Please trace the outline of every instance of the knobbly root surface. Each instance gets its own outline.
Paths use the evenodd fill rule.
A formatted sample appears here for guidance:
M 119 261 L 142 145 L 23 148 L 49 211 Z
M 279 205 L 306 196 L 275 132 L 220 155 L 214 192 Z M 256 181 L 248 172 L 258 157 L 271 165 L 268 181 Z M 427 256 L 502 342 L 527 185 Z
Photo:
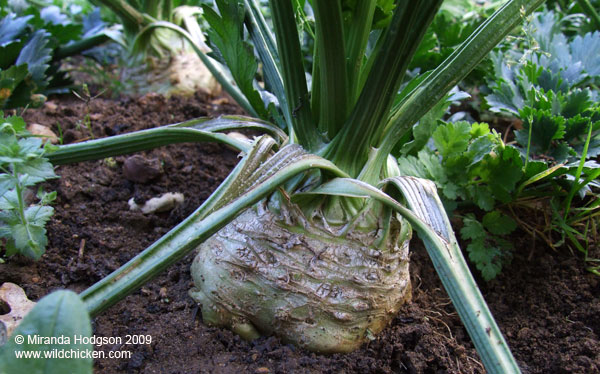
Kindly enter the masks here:
M 411 290 L 408 265 L 408 243 L 411 233 L 408 223 L 400 223 L 394 218 L 387 236 L 380 218 L 373 212 L 370 217 L 375 224 L 371 230 L 354 228 L 342 236 L 336 228 L 315 223 L 320 219 L 307 220 L 296 207 L 288 203 L 281 214 L 275 215 L 262 203 L 245 212 L 203 244 L 190 269 L 196 286 L 189 293 L 201 305 L 203 318 L 206 323 L 229 328 L 248 340 L 263 335 L 277 335 L 285 342 L 296 344 L 309 350 L 328 353 L 352 351 L 385 327 L 396 314 L 401 305 L 411 298 Z

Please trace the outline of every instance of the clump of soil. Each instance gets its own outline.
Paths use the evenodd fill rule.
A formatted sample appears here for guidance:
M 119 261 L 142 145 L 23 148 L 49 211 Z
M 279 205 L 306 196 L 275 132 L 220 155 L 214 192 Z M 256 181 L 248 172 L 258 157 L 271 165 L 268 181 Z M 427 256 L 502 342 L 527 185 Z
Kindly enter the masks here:
M 477 373 L 485 372 L 473 347 L 422 246 L 415 240 L 412 244 L 411 271 L 414 288 L 413 302 L 403 307 L 391 325 L 369 343 L 351 354 L 319 355 L 280 343 L 275 337 L 264 337 L 248 343 L 226 330 L 204 326 L 198 307 L 186 293 L 192 285 L 189 269 L 194 254 L 189 255 L 154 280 L 96 318 L 93 323 L 94 335 L 125 338 L 129 335 L 149 335 L 152 341 L 145 344 L 103 345 L 95 349 L 105 352 L 107 358 L 95 360 L 95 372 L 102 373 Z M 65 288 L 80 292 L 111 272 L 141 251 L 196 209 L 228 174 L 238 160 L 236 152 L 216 144 L 180 144 L 138 154 L 141 159 L 132 161 L 126 156 L 57 167 L 60 178 L 45 184 L 46 190 L 58 190 L 55 215 L 48 225 L 49 244 L 45 255 L 37 262 L 16 255 L 0 266 L 0 283 L 10 281 L 22 286 L 33 301 L 56 289 Z M 600 278 L 585 271 L 583 262 L 572 254 L 554 253 L 539 242 L 530 261 L 532 240 L 522 235 L 514 238 L 517 248 L 514 260 L 495 281 L 487 283 L 480 282 L 482 290 L 524 373 L 600 373 Z M 67 142 L 79 141 L 92 137 L 85 122 L 88 117 L 94 137 L 107 136 L 181 121 L 195 117 L 240 113 L 227 99 L 198 95 L 192 99 L 170 98 L 148 95 L 138 99 L 105 100 L 96 98 L 88 104 L 64 97 L 38 110 L 27 110 L 25 120 L 49 126 Z M 167 211 L 148 214 L 129 210 L 128 200 L 132 198 L 139 204 L 168 192 L 179 192 L 185 196 L 184 202 Z M 130 170 L 123 172 L 123 164 L 147 164 L 151 169 L 141 169 L 142 176 L 131 177 Z M 109 352 L 129 351 L 130 357 L 109 359 Z

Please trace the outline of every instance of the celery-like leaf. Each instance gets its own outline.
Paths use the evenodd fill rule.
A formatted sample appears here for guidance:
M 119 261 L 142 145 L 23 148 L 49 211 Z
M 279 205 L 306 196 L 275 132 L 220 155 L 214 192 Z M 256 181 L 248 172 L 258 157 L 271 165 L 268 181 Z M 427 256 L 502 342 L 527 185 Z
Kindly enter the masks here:
M 469 214 L 463 218 L 464 225 L 460 232 L 463 240 L 471 240 L 466 249 L 469 254 L 469 259 L 474 263 L 486 281 L 493 279 L 499 274 L 503 266 L 509 263 L 512 257 L 512 243 L 500 237 L 512 233 L 516 228 L 516 223 L 509 217 L 498 211 L 493 211 L 486 214 L 483 218 L 483 223 L 478 221 L 473 214 Z
M 424 147 L 437 127 L 439 121 L 446 113 L 452 102 L 461 100 L 470 96 L 467 93 L 460 91 L 449 93 L 432 108 L 420 119 L 418 123 L 414 125 L 412 130 L 413 140 L 402 145 L 401 150 L 401 154 L 414 154 Z M 414 87 L 423 79 L 428 75 L 426 73 L 411 80 L 398 96 L 395 105 L 399 105 L 401 99 L 407 96 Z
M 469 254 L 469 259 L 474 262 L 477 268 L 481 273 L 484 279 L 488 281 L 496 277 L 502 268 L 502 265 L 494 260 L 500 256 L 499 248 L 488 246 L 482 238 L 471 242 L 467 247 L 467 251 Z
M 511 195 L 514 190 L 517 183 L 521 178 L 523 173 L 523 162 L 517 149 L 513 147 L 507 146 L 497 155 L 488 154 L 484 159 L 487 165 L 487 169 L 482 174 L 482 179 L 489 183 L 491 189 L 495 197 L 502 202 L 507 202 L 511 200 Z
M 485 228 L 493 234 L 498 235 L 505 235 L 509 234 L 515 230 L 517 226 L 514 220 L 508 216 L 498 211 L 494 211 L 485 215 L 482 222 Z
M 446 126 L 439 126 L 433 134 L 433 139 L 437 148 L 442 156 L 442 157 L 451 155 L 460 154 L 466 151 L 470 137 L 470 126 L 467 122 L 448 123 Z
M 486 236 L 485 230 L 480 222 L 475 219 L 474 215 L 467 215 L 467 219 L 464 219 L 464 225 L 460 232 L 463 239 L 474 240 L 479 240 L 485 238 Z
M 27 134 L 22 128 L 25 124 L 21 119 L 9 116 L 1 126 L 0 139 L 0 200 L 0 237 L 5 238 L 4 245 L 7 256 L 19 253 L 38 259 L 44 252 L 47 242 L 45 225 L 53 213 L 53 208 L 47 205 L 53 201 L 56 195 L 55 193 L 47 194 L 39 191 L 37 196 L 40 201 L 36 204 L 28 204 L 25 199 L 25 192 L 27 188 L 44 181 L 56 177 L 53 167 L 44 157 L 45 150 L 42 146 L 42 141 L 38 138 L 17 138 L 17 134 Z
M 258 68 L 258 64 L 254 54 L 253 47 L 243 39 L 244 31 L 243 27 L 244 17 L 244 2 L 232 1 L 216 0 L 220 15 L 209 6 L 203 6 L 204 13 L 204 17 L 211 27 L 207 32 L 211 43 L 215 46 L 218 51 L 219 55 L 229 68 L 235 81 L 254 109 L 262 119 L 267 119 L 268 114 L 260 94 L 254 85 L 254 79 Z
M 495 204 L 495 199 L 489 187 L 485 185 L 472 185 L 466 187 L 468 193 L 467 194 L 473 201 L 478 207 L 485 211 L 489 211 L 493 209 Z M 448 196 L 448 194 L 445 195 Z

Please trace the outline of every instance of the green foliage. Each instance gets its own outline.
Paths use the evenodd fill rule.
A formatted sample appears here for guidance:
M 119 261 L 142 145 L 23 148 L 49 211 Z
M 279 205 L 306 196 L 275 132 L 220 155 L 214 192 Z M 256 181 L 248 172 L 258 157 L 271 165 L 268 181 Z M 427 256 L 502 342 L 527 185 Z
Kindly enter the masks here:
M 72 291 L 61 290 L 53 292 L 40 300 L 36 305 L 25 317 L 13 333 L 11 338 L 4 346 L 0 347 L 0 374 L 47 374 L 66 373 L 81 374 L 92 373 L 93 363 L 91 354 L 93 350 L 92 344 L 80 342 L 82 338 L 89 338 L 92 334 L 90 318 L 80 297 Z M 71 358 L 46 358 L 44 354 L 52 354 L 53 351 L 70 354 Z M 29 357 L 17 357 L 17 353 L 28 354 L 40 354 L 41 358 Z M 36 336 L 44 338 L 38 342 L 34 340 Z M 23 342 L 16 342 L 17 337 L 23 338 Z M 44 339 L 50 340 L 51 336 L 55 341 L 45 341 Z M 74 357 L 78 353 L 82 358 Z
M 47 193 L 39 189 L 37 195 L 38 203 L 28 204 L 28 190 L 46 180 L 57 177 L 52 166 L 44 156 L 50 148 L 49 144 L 43 147 L 41 138 L 32 137 L 25 129 L 25 122 L 19 117 L 8 117 L 3 119 L 0 128 L 0 238 L 4 238 L 3 245 L 6 255 L 10 256 L 19 253 L 37 259 L 44 253 L 47 242 L 45 225 L 53 213 L 53 208 L 48 205 L 56 198 L 56 192 Z
M 511 207 L 519 205 L 521 199 L 532 198 L 562 201 L 558 206 L 569 206 L 564 196 L 575 188 L 583 196 L 593 188 L 600 187 L 596 179 L 600 173 L 597 163 L 590 161 L 584 164 L 554 165 L 545 161 L 527 160 L 516 146 L 504 144 L 496 130 L 490 130 L 486 123 L 468 123 L 463 121 L 446 123 L 441 123 L 431 135 L 431 142 L 415 154 L 397 159 L 401 173 L 433 180 L 440 191 L 448 210 L 453 211 L 459 207 L 473 209 L 479 213 L 461 217 L 464 225 L 461 235 L 463 240 L 469 241 L 467 248 L 470 257 L 486 280 L 494 278 L 511 258 L 512 245 L 508 237 L 516 228 Z M 567 235 L 566 228 L 572 231 L 571 239 L 586 237 L 568 226 L 557 208 L 546 213 L 554 218 L 550 230 L 555 230 L 562 236 L 561 243 Z M 577 217 L 568 218 L 567 222 L 575 222 L 583 217 L 579 209 Z M 592 214 L 598 208 L 587 208 L 588 214 Z M 587 205 L 594 206 L 593 200 Z M 482 217 L 482 221 L 477 221 L 477 217 Z M 576 247 L 581 248 L 577 240 Z M 581 174 L 577 173 L 581 166 Z M 574 184 L 573 180 L 581 181 Z
M 600 12 L 600 1 L 596 0 L 576 0 L 572 1 L 564 0 L 549 0 L 545 3 L 548 9 L 553 9 L 555 12 L 560 14 L 561 20 L 564 25 L 567 35 L 582 34 L 592 31 L 600 30 L 600 18 L 598 15 Z
M 593 190 L 600 186 L 598 179 L 600 173 L 597 158 L 600 153 L 600 108 L 598 87 L 600 74 L 600 31 L 572 34 L 573 13 L 567 20 L 560 12 L 545 11 L 532 15 L 531 22 L 525 28 L 520 46 L 531 50 L 512 49 L 496 52 L 492 58 L 496 74 L 490 81 L 491 92 L 484 98 L 492 111 L 518 117 L 523 125 L 514 132 L 516 146 L 525 159 L 525 172 L 531 179 L 536 172 L 541 180 L 548 180 L 548 173 L 554 169 L 554 175 L 550 174 L 550 183 L 543 193 L 536 187 L 535 192 L 538 197 L 541 193 L 551 197 L 547 213 L 551 218 L 548 229 L 540 230 L 533 228 L 528 229 L 541 235 L 549 245 L 556 247 L 568 242 L 587 255 L 587 226 L 596 213 L 598 196 Z M 544 230 L 558 234 L 558 240 L 554 239 Z M 577 193 L 582 198 L 574 204 L 573 198 Z M 531 186 L 532 182 L 523 182 L 523 188 Z
M 460 232 L 461 236 L 464 240 L 470 240 L 470 244 L 466 248 L 470 259 L 481 273 L 483 278 L 488 281 L 496 277 L 501 271 L 503 266 L 509 264 L 512 258 L 513 244 L 503 237 L 513 232 L 516 228 L 516 223 L 512 218 L 497 211 L 493 211 L 484 215 L 482 222 L 478 221 L 474 214 L 469 214 L 463 217 L 463 227 Z
M 492 111 L 506 113 L 520 118 L 523 122 L 523 127 L 515 132 L 516 141 L 527 156 L 550 158 L 557 162 L 575 162 L 582 156 L 583 147 L 587 137 L 589 123 L 593 127 L 587 155 L 588 159 L 595 158 L 600 152 L 600 105 L 598 101 L 598 92 L 595 87 L 600 81 L 600 32 L 588 33 L 582 36 L 576 36 L 569 41 L 561 31 L 558 17 L 551 11 L 534 14 L 531 24 L 525 31 L 530 43 L 537 48 L 530 54 L 516 50 L 495 53 L 492 58 L 496 74 L 490 83 L 491 93 L 485 98 Z
M 393 0 L 377 0 L 376 2 L 371 29 L 383 29 L 388 25 L 392 18 L 395 5 Z M 357 4 L 359 0 L 347 0 L 342 2 L 342 13 L 344 21 L 349 24 L 355 11 L 359 8 Z
M 71 83 L 59 69 L 61 59 L 88 49 L 107 40 L 110 36 L 115 38 L 119 35 L 109 32 L 99 18 L 93 13 L 77 22 L 70 19 L 55 6 L 49 6 L 41 9 L 31 6 L 20 11 L 20 15 L 10 12 L 8 7 L 3 7 L 0 11 L 0 67 L 0 108 L 14 108 L 43 103 L 44 97 L 35 94 L 47 94 L 69 91 L 66 87 Z
M 18 17 L 13 14 L 7 14 L 0 22 L 0 31 L 4 35 L 0 38 L 2 58 L 0 66 L 0 108 L 24 106 L 28 103 L 33 92 L 43 89 L 47 84 L 44 78 L 44 73 L 49 68 L 50 51 L 47 47 L 49 40 L 49 34 L 43 30 L 37 30 L 29 36 L 26 35 L 27 22 L 33 19 L 33 16 Z
M 517 149 L 503 143 L 498 133 L 490 129 L 486 123 L 469 123 L 462 121 L 453 123 L 441 123 L 431 135 L 433 141 L 432 148 L 425 147 L 414 156 L 410 155 L 398 160 L 400 169 L 403 174 L 417 176 L 433 180 L 442 194 L 448 209 L 455 210 L 457 201 L 470 202 L 485 213 L 482 223 L 478 222 L 473 214 L 463 217 L 464 228 L 461 232 L 462 239 L 471 241 L 467 247 L 470 257 L 486 280 L 494 278 L 510 258 L 510 250 L 513 246 L 506 238 L 516 227 L 511 219 L 500 211 L 499 205 L 510 202 L 519 182 L 524 176 L 523 170 L 524 164 Z
M 478 4 L 478 2 L 467 0 L 452 0 L 444 2 L 435 17 L 424 38 L 410 64 L 409 69 L 418 69 L 422 72 L 432 70 L 441 63 L 482 23 L 484 19 L 490 16 L 493 12 L 502 2 L 497 0 L 492 1 L 485 5 Z M 475 71 L 471 73 L 469 77 L 474 79 L 481 80 L 488 65 L 487 62 L 477 67 Z
M 518 152 L 514 147 L 504 145 L 498 133 L 490 129 L 486 123 L 478 123 L 470 124 L 463 121 L 454 123 L 442 123 L 432 134 L 433 148 L 424 148 L 418 152 L 416 157 L 411 155 L 398 159 L 400 168 L 404 173 L 434 180 L 444 196 L 447 200 L 453 200 L 460 199 L 473 202 L 480 208 L 486 211 L 492 210 L 495 206 L 497 201 L 509 201 L 510 193 L 514 191 L 517 182 L 521 179 L 523 163 Z
M 252 45 L 243 39 L 243 22 L 245 10 L 242 2 L 227 2 L 223 0 L 217 0 L 216 3 L 220 12 L 220 16 L 211 6 L 203 5 L 204 17 L 210 27 L 207 31 L 209 41 L 214 47 L 217 59 L 228 66 L 234 79 L 245 96 L 261 118 L 268 117 L 260 94 L 253 84 L 257 73 L 258 65 Z
M 408 133 L 406 137 L 410 137 L 410 141 L 403 141 L 399 142 L 398 150 L 393 153 L 397 155 L 414 155 L 425 146 L 431 137 L 433 132 L 437 128 L 438 122 L 447 112 L 451 104 L 456 103 L 466 98 L 470 97 L 470 95 L 457 89 L 453 89 L 421 118 L 418 123 L 413 126 L 412 130 L 412 134 Z M 428 75 L 424 74 L 410 81 L 402 91 L 397 100 L 399 101 L 406 95 L 406 91 L 412 90 L 419 80 L 420 80 Z

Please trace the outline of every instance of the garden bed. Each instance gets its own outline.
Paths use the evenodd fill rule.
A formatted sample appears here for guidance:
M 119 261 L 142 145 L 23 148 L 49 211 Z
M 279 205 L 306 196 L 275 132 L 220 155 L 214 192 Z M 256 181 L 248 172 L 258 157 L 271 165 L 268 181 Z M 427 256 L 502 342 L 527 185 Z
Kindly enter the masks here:
M 131 351 L 131 358 L 95 360 L 95 373 L 306 373 L 483 373 L 484 369 L 420 242 L 412 242 L 411 268 L 414 301 L 402 308 L 390 326 L 359 350 L 350 354 L 319 355 L 281 344 L 275 337 L 265 337 L 249 343 L 228 331 L 204 326 L 199 308 L 186 293 L 192 285 L 189 269 L 193 253 L 151 282 L 95 319 L 93 325 L 95 335 L 113 337 L 139 334 L 152 336 L 151 344 L 99 346 L 100 351 Z M 140 154 L 147 160 L 157 159 L 156 167 L 144 173 L 159 173 L 148 183 L 132 182 L 123 176 L 122 167 L 128 156 L 58 167 L 56 172 L 62 177 L 44 186 L 58 192 L 54 216 L 47 226 L 49 243 L 46 253 L 38 263 L 17 255 L 0 266 L 0 283 L 10 281 L 23 287 L 30 298 L 36 300 L 56 289 L 66 288 L 80 292 L 108 274 L 160 237 L 199 206 L 228 174 L 238 160 L 237 153 L 223 146 L 211 144 L 185 144 L 165 147 Z M 516 248 L 514 260 L 495 281 L 479 284 L 523 371 L 527 373 L 600 373 L 600 278 L 585 271 L 584 261 L 566 251 L 555 252 L 518 230 L 513 238 Z M 88 104 L 72 99 L 53 100 L 40 109 L 25 111 L 26 123 L 39 123 L 60 131 L 64 142 L 80 141 L 91 136 L 84 124 L 88 114 L 95 138 L 177 122 L 196 117 L 240 112 L 229 100 L 198 95 L 193 99 L 163 98 L 153 94 L 137 99 L 108 100 L 97 98 Z M 186 197 L 183 204 L 168 212 L 145 214 L 129 210 L 128 200 L 133 197 L 140 202 L 166 192 L 180 192 Z M 600 256 L 598 248 L 592 257 Z

